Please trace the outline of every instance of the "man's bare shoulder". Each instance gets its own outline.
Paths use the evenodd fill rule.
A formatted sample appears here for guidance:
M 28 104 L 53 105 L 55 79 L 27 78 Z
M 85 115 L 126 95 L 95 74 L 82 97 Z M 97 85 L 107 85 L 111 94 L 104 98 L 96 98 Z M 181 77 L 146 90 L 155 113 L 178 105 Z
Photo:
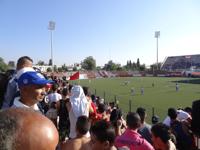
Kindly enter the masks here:
M 62 146 L 62 150 L 88 150 L 89 148 L 89 146 L 90 138 L 75 138 L 77 139 L 72 139 L 65 142 Z

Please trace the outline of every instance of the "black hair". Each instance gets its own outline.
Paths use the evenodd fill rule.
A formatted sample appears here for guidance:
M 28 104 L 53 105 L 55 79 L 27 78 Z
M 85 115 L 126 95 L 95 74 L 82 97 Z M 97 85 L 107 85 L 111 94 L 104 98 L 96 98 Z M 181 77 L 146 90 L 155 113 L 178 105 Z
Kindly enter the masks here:
M 90 131 L 92 135 L 93 134 L 96 137 L 98 141 L 102 142 L 109 141 L 109 143 L 113 144 L 115 139 L 115 131 L 111 124 L 105 121 L 106 120 L 102 120 L 97 122 L 91 127 Z
M 177 118 L 177 110 L 174 108 L 169 108 L 168 111 L 168 115 L 172 120 L 173 118 L 173 120 Z
M 146 112 L 145 108 L 139 107 L 138 107 L 136 111 L 139 115 L 141 119 L 141 123 L 142 121 L 143 123 L 145 118 Z
M 82 135 L 84 135 L 89 131 L 90 127 L 90 122 L 88 117 L 86 116 L 81 116 L 79 117 L 78 118 L 76 124 L 76 130 Z
M 101 104 L 101 102 L 98 106 L 98 112 L 100 113 L 104 113 L 102 112 L 106 111 L 106 107 L 105 104 Z
M 159 137 L 164 143 L 167 143 L 171 136 L 169 135 L 171 135 L 170 128 L 166 125 L 162 123 L 158 123 L 154 125 L 153 125 L 151 129 L 152 132 L 155 137 Z
M 122 113 L 120 109 L 113 109 L 110 115 L 110 121 L 115 128 L 117 125 L 117 120 L 121 119 L 122 115 Z
M 85 96 L 90 96 L 91 95 L 89 91 L 89 87 L 83 86 L 83 89 Z
M 19 58 L 17 62 L 17 69 L 18 69 L 22 68 L 20 67 L 27 63 L 27 61 L 29 61 L 33 63 L 33 60 L 28 56 L 23 56 Z
M 52 91 L 55 92 L 58 88 L 58 84 L 56 83 L 55 82 L 52 86 Z
M 63 96 L 67 96 L 68 94 L 68 89 L 67 88 L 63 88 L 62 93 Z
M 137 113 L 133 112 L 129 112 L 126 117 L 126 121 L 129 128 L 132 129 L 136 129 L 140 127 L 141 121 L 140 117 Z

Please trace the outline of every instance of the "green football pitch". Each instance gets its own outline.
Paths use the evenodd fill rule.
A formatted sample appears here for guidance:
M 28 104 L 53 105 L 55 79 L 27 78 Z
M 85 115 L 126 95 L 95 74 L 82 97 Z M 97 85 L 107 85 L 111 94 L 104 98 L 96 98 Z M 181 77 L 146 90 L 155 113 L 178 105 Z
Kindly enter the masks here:
M 128 78 L 107 78 L 99 79 L 83 80 L 75 81 L 79 84 L 83 86 L 88 86 L 91 92 L 92 93 L 96 93 L 96 95 L 101 97 L 105 99 L 105 102 L 116 101 L 118 102 L 119 106 L 125 114 L 130 110 L 135 111 L 137 107 L 143 107 L 147 110 L 148 116 L 147 121 L 150 122 L 151 117 L 153 113 L 154 108 L 154 113 L 160 117 L 160 122 L 167 115 L 167 111 L 168 107 L 183 108 L 187 106 L 191 107 L 194 100 L 200 99 L 200 79 L 196 78 L 178 78 L 156 77 L 130 77 Z M 179 86 L 179 91 L 176 91 L 176 82 Z M 144 89 L 144 95 L 141 94 L 141 90 L 142 86 Z M 134 88 L 134 95 L 131 94 L 131 89 Z M 152 83 L 155 83 L 153 88 Z M 127 85 L 124 83 L 128 82 Z

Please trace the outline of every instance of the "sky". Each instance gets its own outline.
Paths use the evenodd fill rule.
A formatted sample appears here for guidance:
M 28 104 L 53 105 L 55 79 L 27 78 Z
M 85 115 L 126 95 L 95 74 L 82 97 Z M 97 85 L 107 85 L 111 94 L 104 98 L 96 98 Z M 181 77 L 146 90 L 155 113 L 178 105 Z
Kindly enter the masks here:
M 102 66 L 110 60 L 123 65 L 127 64 L 127 60 L 135 61 L 139 58 L 141 64 L 145 63 L 147 66 L 156 62 L 157 53 L 156 38 L 154 38 L 155 31 L 160 31 L 160 37 L 158 40 L 158 54 L 159 62 L 163 62 L 167 56 L 200 54 L 200 0 L 0 0 L 0 55 L 6 62 L 11 61 L 16 61 L 19 57 L 27 55 L 31 57 L 36 64 L 40 59 L 47 63 L 51 57 L 50 32 L 48 28 L 49 21 L 55 21 L 56 23 L 52 38 L 53 42 L 53 62 L 57 65 L 79 63 L 89 56 L 93 56 L 96 61 L 97 66 Z

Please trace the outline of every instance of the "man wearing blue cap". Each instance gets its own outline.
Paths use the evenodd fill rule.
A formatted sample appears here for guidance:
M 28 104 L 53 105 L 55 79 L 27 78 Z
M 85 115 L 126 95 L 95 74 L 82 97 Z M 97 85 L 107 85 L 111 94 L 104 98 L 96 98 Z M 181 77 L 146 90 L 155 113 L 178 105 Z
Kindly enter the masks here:
M 52 83 L 52 81 L 45 79 L 43 75 L 35 71 L 29 71 L 22 74 L 17 81 L 19 89 L 20 89 L 20 98 L 14 100 L 14 103 L 12 107 L 23 107 L 32 108 L 37 111 L 39 111 L 39 109 L 37 105 L 38 102 L 43 100 L 44 97 L 46 92 L 45 93 L 45 88 L 47 84 Z

